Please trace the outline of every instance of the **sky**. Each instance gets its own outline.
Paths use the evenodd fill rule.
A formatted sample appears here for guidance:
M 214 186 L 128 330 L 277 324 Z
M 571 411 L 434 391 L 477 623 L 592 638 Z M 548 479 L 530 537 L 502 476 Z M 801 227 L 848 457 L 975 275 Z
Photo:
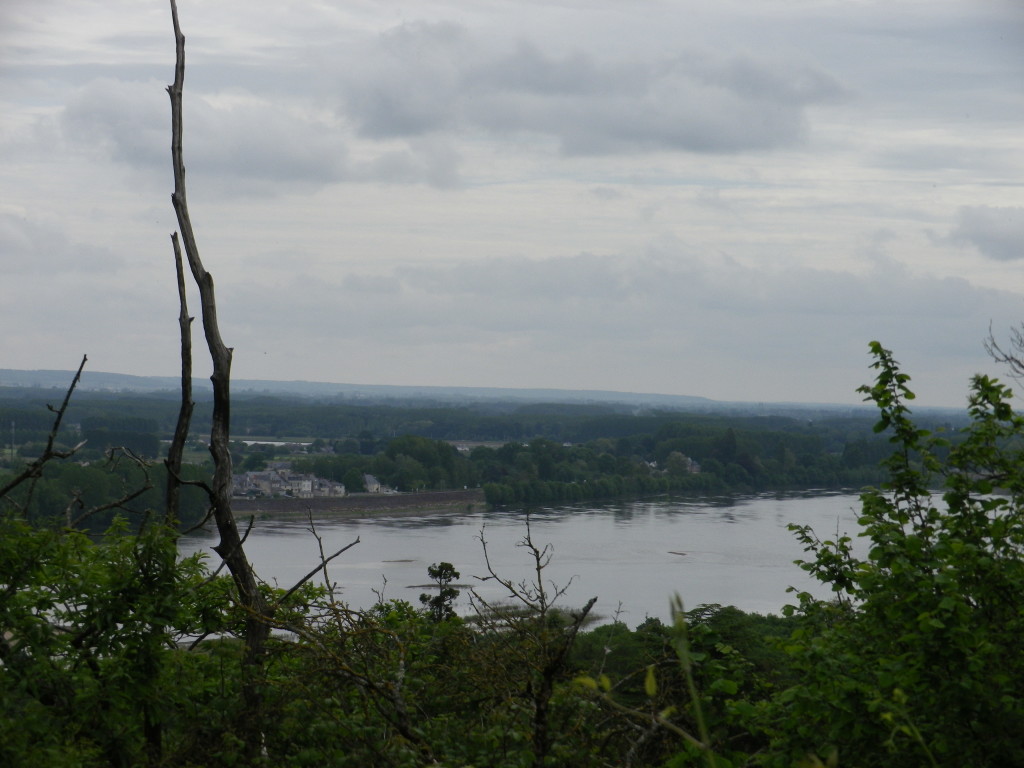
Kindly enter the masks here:
M 190 210 L 202 258 L 216 281 L 222 335 L 234 352 L 235 378 L 408 385 L 562 388 L 693 395 L 731 401 L 860 403 L 856 388 L 872 379 L 867 344 L 876 339 L 895 352 L 923 405 L 961 406 L 973 373 L 1004 374 L 982 347 L 990 328 L 1003 340 L 1024 318 L 1024 5 L 996 0 L 378 0 L 178 0 L 186 47 L 184 149 Z M 168 96 L 175 58 L 169 4 L 161 0 L 2 0 L 0 21 L 0 369 L 73 369 L 87 353 L 88 369 L 150 376 L 179 372 Z M 196 327 L 196 372 L 210 372 Z

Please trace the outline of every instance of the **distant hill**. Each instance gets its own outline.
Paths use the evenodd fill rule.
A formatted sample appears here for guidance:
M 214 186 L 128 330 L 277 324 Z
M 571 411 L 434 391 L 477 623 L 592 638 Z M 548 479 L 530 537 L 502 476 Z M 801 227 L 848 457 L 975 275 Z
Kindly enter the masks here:
M 264 397 L 293 398 L 353 404 L 386 404 L 405 405 L 426 403 L 448 406 L 472 404 L 517 404 L 614 405 L 631 409 L 649 409 L 763 415 L 788 414 L 811 418 L 823 413 L 863 413 L 873 410 L 868 406 L 798 403 L 758 403 L 717 401 L 706 397 L 590 390 L 531 389 L 468 387 L 366 385 L 320 382 L 233 379 L 232 392 L 240 398 Z M 139 394 L 170 397 L 178 395 L 179 377 L 141 376 L 85 370 L 78 390 L 82 393 L 111 394 Z M 65 390 L 74 376 L 73 371 L 0 369 L 0 395 L 5 388 L 10 395 L 15 390 Z M 213 392 L 209 379 L 194 379 L 194 397 L 198 400 L 209 400 Z M 959 413 L 957 409 L 922 408 L 921 411 Z
M 377 402 L 385 400 L 428 400 L 433 402 L 464 403 L 468 401 L 485 401 L 539 403 L 610 403 L 663 408 L 714 407 L 718 402 L 705 397 L 615 392 L 591 390 L 525 389 L 504 388 L 371 385 L 320 382 L 232 379 L 232 391 L 236 394 L 287 396 L 321 399 L 365 400 Z M 178 392 L 180 379 L 176 377 L 141 376 L 85 370 L 79 387 L 81 391 L 116 393 L 145 393 Z M 74 375 L 73 371 L 0 369 L 0 387 L 43 389 L 66 389 Z M 212 391 L 209 379 L 193 379 L 193 389 L 198 397 Z

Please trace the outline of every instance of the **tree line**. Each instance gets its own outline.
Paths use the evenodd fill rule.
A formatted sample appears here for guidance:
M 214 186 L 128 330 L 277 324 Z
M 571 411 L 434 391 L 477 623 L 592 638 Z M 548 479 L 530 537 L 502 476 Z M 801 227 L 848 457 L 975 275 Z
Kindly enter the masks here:
M 450 443 L 409 434 L 386 441 L 384 450 L 371 456 L 363 452 L 373 444 L 339 441 L 334 447 L 342 453 L 322 453 L 294 460 L 294 469 L 341 482 L 357 482 L 362 473 L 370 473 L 402 491 L 483 486 L 489 504 L 528 504 L 680 492 L 703 493 L 819 488 L 860 487 L 880 478 L 878 464 L 888 445 L 869 432 L 853 433 L 837 454 L 827 450 L 829 443 L 813 432 L 743 429 L 697 421 L 676 420 L 662 425 L 656 432 L 611 438 L 603 437 L 578 444 L 563 444 L 542 437 L 496 446 L 476 446 L 461 453 Z
M 345 404 L 301 398 L 233 396 L 230 418 L 231 433 L 236 439 L 354 441 L 385 440 L 407 433 L 436 440 L 486 442 L 527 442 L 539 436 L 557 442 L 581 443 L 603 438 L 616 439 L 656 433 L 665 426 L 683 422 L 711 432 L 731 426 L 738 431 L 771 431 L 793 435 L 816 435 L 828 452 L 840 452 L 852 436 L 870 432 L 871 413 L 837 410 L 799 411 L 791 415 L 708 414 L 675 410 L 640 411 L 610 404 L 525 404 L 489 402 L 455 406 L 424 403 L 384 404 Z M 171 393 L 142 394 L 82 392 L 69 407 L 67 431 L 92 436 L 91 447 L 99 450 L 118 443 L 95 433 L 100 429 L 166 441 L 175 428 L 178 405 Z M 61 393 L 3 387 L 0 391 L 0 423 L 7 448 L 11 424 L 15 425 L 17 446 L 44 441 L 50 426 L 45 405 Z M 210 401 L 196 400 L 191 429 L 200 435 L 209 432 L 212 407 Z M 931 417 L 922 423 L 940 424 L 940 417 Z
M 677 416 L 652 433 L 594 439 L 582 444 L 562 444 L 543 437 L 496 446 L 477 445 L 465 451 L 448 442 L 411 434 L 380 440 L 366 434 L 359 438 L 314 441 L 304 453 L 293 453 L 297 446 L 249 445 L 237 440 L 229 444 L 236 471 L 260 470 L 276 459 L 288 460 L 293 471 L 343 483 L 351 494 L 366 491 L 364 475 L 373 475 L 385 485 L 403 492 L 482 488 L 489 503 L 526 505 L 679 493 L 699 494 L 775 490 L 857 488 L 881 480 L 880 461 L 889 448 L 886 440 L 850 428 L 839 453 L 828 450 L 837 446 L 835 439 L 808 428 L 790 430 L 745 428 Z M 96 439 L 105 449 L 80 450 L 73 459 L 51 462 L 42 470 L 31 496 L 20 499 L 30 520 L 74 519 L 69 500 L 84 510 L 117 500 L 127 488 L 146 483 L 147 490 L 131 501 L 131 510 L 156 506 L 168 471 L 160 464 L 147 468 L 125 456 L 157 459 L 164 449 L 151 432 L 154 421 L 124 415 L 117 420 L 85 419 L 79 429 L 63 435 L 63 444 L 70 445 L 79 438 Z M 179 521 L 185 528 L 203 519 L 209 506 L 200 488 L 189 484 L 183 488 Z M 185 462 L 179 471 L 189 483 L 209 481 L 212 463 L 204 443 L 193 447 L 194 463 Z M 120 509 L 111 507 L 82 521 L 93 530 L 104 530 Z

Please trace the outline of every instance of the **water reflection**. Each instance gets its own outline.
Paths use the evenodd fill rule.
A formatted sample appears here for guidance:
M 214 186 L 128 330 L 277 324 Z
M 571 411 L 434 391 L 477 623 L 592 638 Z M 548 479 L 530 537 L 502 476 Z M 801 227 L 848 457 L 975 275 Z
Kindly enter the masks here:
M 466 583 L 474 583 L 487 600 L 501 599 L 500 588 L 472 577 L 487 574 L 479 538 L 483 529 L 493 566 L 504 576 L 518 580 L 532 578 L 531 564 L 519 543 L 525 535 L 527 518 L 535 544 L 553 546 L 553 558 L 544 578 L 560 586 L 571 582 L 566 607 L 582 604 L 597 594 L 599 612 L 610 617 L 621 602 L 626 622 L 634 626 L 649 615 L 667 618 L 670 597 L 678 591 L 689 606 L 705 603 L 733 604 L 745 610 L 777 613 L 790 598 L 785 589 L 791 585 L 827 598 L 829 589 L 813 581 L 792 562 L 806 555 L 786 524 L 810 524 L 821 534 L 856 533 L 857 496 L 848 494 L 778 496 L 769 494 L 763 496 L 565 505 L 527 510 L 506 508 L 485 512 L 454 512 L 315 521 L 326 551 L 332 552 L 359 537 L 361 543 L 328 566 L 328 578 L 342 587 L 344 599 L 356 606 L 368 606 L 377 600 L 374 591 L 384 589 L 386 598 L 402 598 L 415 604 L 429 564 L 444 561 L 453 563 Z M 246 549 L 259 574 L 268 581 L 288 588 L 317 562 L 319 550 L 306 521 L 259 521 L 249 536 Z M 182 551 L 208 550 L 217 541 L 211 536 L 196 535 L 183 540 Z M 467 611 L 469 601 L 463 596 L 457 604 Z

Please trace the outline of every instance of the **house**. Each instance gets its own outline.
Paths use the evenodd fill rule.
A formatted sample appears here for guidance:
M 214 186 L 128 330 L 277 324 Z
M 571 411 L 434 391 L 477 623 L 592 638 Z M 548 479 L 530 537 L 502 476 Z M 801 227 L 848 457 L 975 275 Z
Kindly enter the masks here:
M 367 492 L 372 493 L 382 493 L 382 487 L 379 481 L 372 475 L 368 474 L 363 474 L 363 482 Z
M 285 468 L 233 475 L 233 496 L 257 496 L 274 497 L 287 496 L 296 498 L 337 497 L 345 496 L 347 492 L 343 484 L 323 479 L 311 474 L 293 474 Z
M 289 495 L 300 498 L 312 498 L 314 494 L 313 489 L 314 483 L 317 478 L 311 474 L 300 475 L 296 474 L 291 474 L 286 477 L 287 486 L 286 493 Z
M 320 478 L 315 478 L 313 489 L 313 493 L 314 497 L 343 497 L 347 495 L 347 490 L 344 484 Z

